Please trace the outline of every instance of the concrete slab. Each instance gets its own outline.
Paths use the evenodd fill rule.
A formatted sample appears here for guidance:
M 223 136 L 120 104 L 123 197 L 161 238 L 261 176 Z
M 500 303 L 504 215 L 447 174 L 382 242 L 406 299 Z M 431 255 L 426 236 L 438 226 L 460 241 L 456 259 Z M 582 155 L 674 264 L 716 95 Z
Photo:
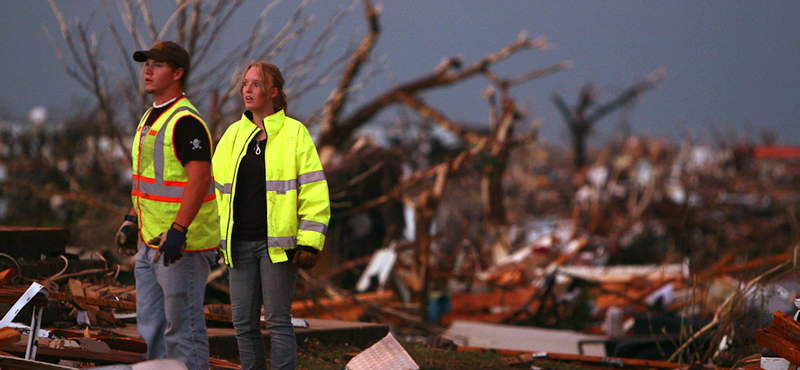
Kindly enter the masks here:
M 602 342 L 608 336 L 587 334 L 566 330 L 513 326 L 478 322 L 456 321 L 442 336 L 452 340 L 458 345 L 487 348 L 537 352 L 555 352 L 569 354 L 580 354 L 580 342 L 592 343 L 583 347 L 585 355 L 606 356 L 605 348 Z

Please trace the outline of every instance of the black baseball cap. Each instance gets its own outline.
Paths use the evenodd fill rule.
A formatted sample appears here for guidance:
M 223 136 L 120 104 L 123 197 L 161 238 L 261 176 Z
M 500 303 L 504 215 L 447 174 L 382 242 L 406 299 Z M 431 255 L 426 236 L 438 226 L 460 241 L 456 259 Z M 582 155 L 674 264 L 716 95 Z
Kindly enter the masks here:
M 155 44 L 150 50 L 142 51 L 137 51 L 133 53 L 133 59 L 138 62 L 144 62 L 150 59 L 157 61 L 170 61 L 175 63 L 179 67 L 184 69 L 184 74 L 188 75 L 190 68 L 190 59 L 188 53 L 180 44 L 170 41 L 163 41 Z

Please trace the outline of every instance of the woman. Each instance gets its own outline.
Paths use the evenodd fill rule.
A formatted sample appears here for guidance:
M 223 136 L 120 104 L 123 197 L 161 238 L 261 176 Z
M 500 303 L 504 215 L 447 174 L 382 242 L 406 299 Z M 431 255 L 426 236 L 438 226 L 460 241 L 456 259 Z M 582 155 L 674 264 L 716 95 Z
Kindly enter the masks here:
M 299 268 L 311 268 L 316 262 L 318 252 L 322 250 L 330 214 L 328 187 L 314 143 L 303 123 L 284 115 L 287 107 L 283 76 L 276 66 L 263 62 L 251 62 L 241 79 L 241 92 L 246 109 L 241 118 L 227 129 L 217 147 L 212 161 L 220 219 L 221 241 L 220 248 L 229 267 L 230 291 L 233 321 L 243 369 L 266 369 L 266 353 L 260 328 L 260 309 L 263 303 L 267 328 L 270 334 L 271 369 L 296 369 L 296 341 L 291 319 L 291 307 Z

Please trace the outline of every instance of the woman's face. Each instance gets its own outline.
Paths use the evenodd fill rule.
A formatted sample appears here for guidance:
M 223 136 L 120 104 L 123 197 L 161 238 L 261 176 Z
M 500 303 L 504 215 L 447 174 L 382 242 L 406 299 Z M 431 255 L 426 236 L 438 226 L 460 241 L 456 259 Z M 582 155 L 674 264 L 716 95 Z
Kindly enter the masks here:
M 250 68 L 244 76 L 242 87 L 242 92 L 245 107 L 255 113 L 273 114 L 272 98 L 266 95 L 264 91 L 271 91 L 275 88 L 269 88 L 268 85 L 269 81 L 264 81 L 259 74 L 256 68 Z

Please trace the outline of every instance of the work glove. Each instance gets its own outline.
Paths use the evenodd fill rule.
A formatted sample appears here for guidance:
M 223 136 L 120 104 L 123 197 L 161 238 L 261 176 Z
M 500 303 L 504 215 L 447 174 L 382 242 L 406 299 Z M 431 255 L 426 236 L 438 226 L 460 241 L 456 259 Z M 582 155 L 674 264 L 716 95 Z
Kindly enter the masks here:
M 305 269 L 310 269 L 316 264 L 318 257 L 318 251 L 311 247 L 306 246 L 298 245 L 293 258 L 292 263 L 300 268 Z
M 173 222 L 170 228 L 161 234 L 155 237 L 148 242 L 151 245 L 158 245 L 158 250 L 155 255 L 154 262 L 157 261 L 160 256 L 163 255 L 163 265 L 166 267 L 182 258 L 182 252 L 186 246 L 186 236 L 187 228 Z
M 132 256 L 136 254 L 138 250 L 138 217 L 131 215 L 126 215 L 124 221 L 116 234 L 115 241 L 119 254 Z

